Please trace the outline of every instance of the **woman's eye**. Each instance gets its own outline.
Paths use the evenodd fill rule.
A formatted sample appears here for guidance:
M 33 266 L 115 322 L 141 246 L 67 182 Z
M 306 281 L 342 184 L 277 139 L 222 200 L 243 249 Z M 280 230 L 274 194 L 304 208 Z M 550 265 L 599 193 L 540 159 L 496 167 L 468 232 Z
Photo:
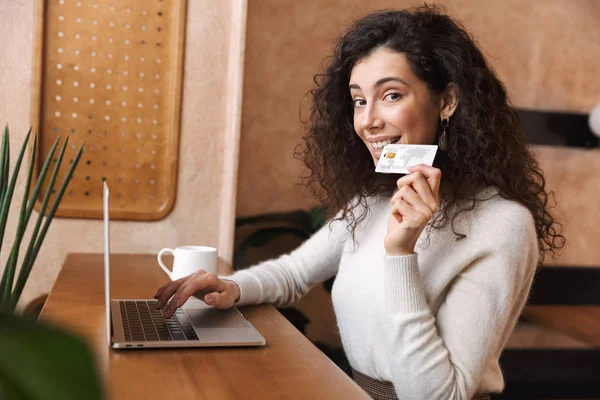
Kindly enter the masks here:
M 401 98 L 403 96 L 399 93 L 393 92 L 395 93 L 390 93 L 386 95 L 385 94 L 384 100 L 389 101 L 395 101 Z
M 366 103 L 366 101 L 362 99 L 354 99 L 353 102 L 353 106 L 356 107 L 360 107 L 365 105 Z

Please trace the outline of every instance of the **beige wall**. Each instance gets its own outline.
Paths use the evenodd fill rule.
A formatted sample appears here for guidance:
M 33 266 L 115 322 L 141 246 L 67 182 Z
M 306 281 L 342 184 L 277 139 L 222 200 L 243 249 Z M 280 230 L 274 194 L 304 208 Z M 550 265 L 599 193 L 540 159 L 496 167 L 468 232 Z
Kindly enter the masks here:
M 227 260 L 231 259 L 236 188 L 234 184 L 237 169 L 236 144 L 238 140 L 241 99 L 241 87 L 246 4 L 244 0 L 217 1 L 211 0 L 188 0 L 182 117 L 177 194 L 177 201 L 173 210 L 165 219 L 157 222 L 134 222 L 116 221 L 111 224 L 112 251 L 119 253 L 157 253 L 162 247 L 171 247 L 181 244 L 204 244 L 219 247 L 220 254 Z M 34 1 L 0 0 L 0 89 L 0 123 L 9 122 L 12 134 L 11 143 L 13 157 L 30 125 L 30 111 L 34 13 Z M 101 220 L 55 219 L 46 238 L 21 301 L 21 306 L 40 294 L 49 291 L 68 252 L 102 252 L 102 224 Z M 16 226 L 16 215 L 14 211 L 9 220 L 0 261 L 5 264 Z M 16 188 L 15 199 L 21 199 L 24 181 Z M 225 145 L 229 154 L 224 155 Z
M 394 0 L 373 0 L 368 2 L 353 0 L 281 0 L 275 1 L 249 0 L 248 18 L 237 212 L 239 216 L 309 207 L 316 203 L 307 191 L 297 185 L 304 169 L 302 163 L 292 157 L 294 146 L 301 143 L 303 128 L 298 116 L 301 100 L 311 87 L 313 74 L 319 71 L 321 62 L 331 51 L 334 39 L 350 21 L 375 9 L 419 5 L 420 1 Z M 442 1 L 450 14 L 458 18 L 478 40 L 507 87 L 516 106 L 527 108 L 587 112 L 600 101 L 600 77 L 597 71 L 600 64 L 600 2 L 593 0 L 484 0 Z M 539 158 L 546 172 L 549 187 L 555 191 L 559 205 L 557 213 L 564 224 L 568 244 L 558 262 L 578 264 L 600 265 L 600 248 L 597 244 L 600 237 L 600 150 L 579 150 L 563 148 L 539 148 Z

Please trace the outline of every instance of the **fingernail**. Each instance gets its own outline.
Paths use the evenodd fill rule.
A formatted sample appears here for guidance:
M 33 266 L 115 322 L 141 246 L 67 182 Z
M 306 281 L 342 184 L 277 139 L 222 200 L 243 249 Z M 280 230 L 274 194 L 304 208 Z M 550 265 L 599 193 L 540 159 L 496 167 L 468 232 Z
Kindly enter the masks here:
M 158 301 L 156 305 L 156 309 L 160 309 L 161 308 L 163 304 L 162 305 L 162 301 Z
M 176 306 L 177 308 L 181 306 L 181 299 L 177 299 Z
M 212 296 L 208 295 L 206 295 L 204 301 L 205 299 L 205 303 L 210 304 L 212 304 L 214 300 L 214 298 Z

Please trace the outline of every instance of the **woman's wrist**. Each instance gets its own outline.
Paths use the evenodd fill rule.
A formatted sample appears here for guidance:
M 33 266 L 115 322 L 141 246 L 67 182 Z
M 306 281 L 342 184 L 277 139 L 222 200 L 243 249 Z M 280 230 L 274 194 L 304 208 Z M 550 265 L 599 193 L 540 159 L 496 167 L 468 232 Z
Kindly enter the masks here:
M 232 281 L 228 281 L 231 287 L 231 289 L 230 289 L 233 295 L 234 301 L 234 303 L 238 301 L 240 299 L 241 295 L 241 290 L 239 286 L 236 282 Z
M 386 255 L 389 256 L 407 256 L 415 253 L 414 248 L 410 249 L 397 248 L 393 248 L 391 249 L 385 249 Z

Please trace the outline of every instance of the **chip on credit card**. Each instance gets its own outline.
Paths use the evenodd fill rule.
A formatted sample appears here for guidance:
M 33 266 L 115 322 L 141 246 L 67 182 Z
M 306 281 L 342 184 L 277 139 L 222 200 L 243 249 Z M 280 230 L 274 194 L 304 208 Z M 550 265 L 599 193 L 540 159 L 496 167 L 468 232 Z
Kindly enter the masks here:
M 398 144 L 389 144 L 384 147 L 375 170 L 376 172 L 385 173 L 390 173 L 409 174 L 408 168 L 420 164 L 425 164 L 432 167 L 438 147 L 437 145 L 420 145 Z

